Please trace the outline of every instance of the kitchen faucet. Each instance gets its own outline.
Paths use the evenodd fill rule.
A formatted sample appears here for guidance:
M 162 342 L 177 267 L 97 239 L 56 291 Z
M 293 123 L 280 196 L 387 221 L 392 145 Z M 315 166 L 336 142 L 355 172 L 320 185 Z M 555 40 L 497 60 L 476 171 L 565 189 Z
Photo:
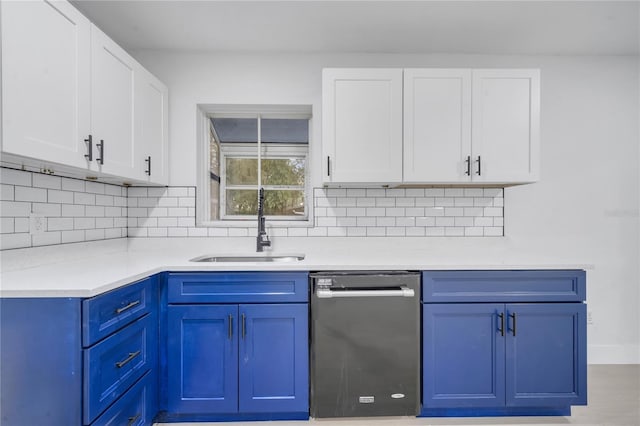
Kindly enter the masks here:
M 259 188 L 258 213 L 258 222 L 257 245 L 257 252 L 263 252 L 265 246 L 269 247 L 271 244 L 265 229 L 265 219 L 263 210 L 264 198 L 264 188 Z

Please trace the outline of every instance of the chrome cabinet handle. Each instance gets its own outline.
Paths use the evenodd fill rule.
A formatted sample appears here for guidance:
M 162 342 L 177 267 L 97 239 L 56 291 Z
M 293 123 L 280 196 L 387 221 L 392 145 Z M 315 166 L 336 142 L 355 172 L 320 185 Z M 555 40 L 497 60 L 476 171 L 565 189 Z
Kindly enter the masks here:
M 139 305 L 141 303 L 140 300 L 137 300 L 130 303 L 123 307 L 116 309 L 115 312 L 117 314 L 121 314 L 121 313 L 134 307 L 135 306 Z
M 127 364 L 139 355 L 140 355 L 141 351 L 139 349 L 138 351 L 131 353 L 129 353 L 128 357 L 125 359 L 121 361 L 115 363 L 115 365 L 117 368 L 121 368 L 125 365 Z

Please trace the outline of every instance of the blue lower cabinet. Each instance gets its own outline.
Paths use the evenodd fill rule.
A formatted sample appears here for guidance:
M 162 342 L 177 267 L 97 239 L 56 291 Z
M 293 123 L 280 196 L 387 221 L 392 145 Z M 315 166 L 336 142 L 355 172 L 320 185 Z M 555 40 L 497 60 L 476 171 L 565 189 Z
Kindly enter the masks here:
M 239 346 L 240 363 L 239 376 L 239 411 L 252 413 L 307 412 L 309 407 L 308 360 L 308 308 L 306 304 L 263 304 L 261 305 L 240 305 L 241 332 Z
M 500 315 L 504 315 L 504 304 L 424 304 L 423 309 L 423 403 L 425 407 L 434 408 L 449 407 L 492 407 L 505 405 L 505 342 L 500 329 Z
M 507 323 L 506 341 L 506 405 L 516 407 L 538 407 L 583 405 L 587 404 L 586 391 L 586 305 L 574 303 L 559 303 L 557 304 L 507 304 L 505 311 Z
M 168 412 L 173 413 L 196 413 L 236 412 L 238 401 L 238 382 L 237 378 L 238 364 L 238 305 L 193 305 L 175 306 L 168 306 L 168 349 L 167 354 L 168 376 Z
M 508 415 L 570 415 L 570 405 L 586 405 L 586 305 L 579 303 L 532 303 L 516 304 L 465 303 L 423 304 L 423 416 Z
M 142 378 L 128 390 L 126 394 L 115 403 L 91 424 L 91 426 L 143 426 L 152 424 L 153 419 L 157 411 L 157 404 L 156 399 L 157 389 L 157 382 L 155 379 L 155 372 L 147 372 L 143 378 Z
M 167 370 L 168 380 L 166 421 L 174 421 L 308 418 L 308 304 L 283 304 L 221 305 L 169 305 L 167 314 L 168 328 Z

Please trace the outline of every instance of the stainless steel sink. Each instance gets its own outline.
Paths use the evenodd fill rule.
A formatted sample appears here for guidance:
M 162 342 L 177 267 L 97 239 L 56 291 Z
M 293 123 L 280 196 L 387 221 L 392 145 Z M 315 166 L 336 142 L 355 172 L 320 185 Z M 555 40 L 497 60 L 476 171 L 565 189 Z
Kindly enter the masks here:
M 282 255 L 206 255 L 197 257 L 190 260 L 192 262 L 270 262 L 295 262 L 304 260 L 305 255 L 301 254 L 286 254 Z

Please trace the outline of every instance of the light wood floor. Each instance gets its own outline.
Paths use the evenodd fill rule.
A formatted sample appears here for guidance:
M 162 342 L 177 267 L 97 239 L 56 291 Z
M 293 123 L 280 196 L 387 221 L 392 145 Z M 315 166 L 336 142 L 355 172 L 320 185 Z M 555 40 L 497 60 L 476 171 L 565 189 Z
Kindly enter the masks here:
M 172 424 L 176 426 L 237 426 L 241 425 L 264 426 L 400 426 L 418 425 L 423 426 L 469 425 L 542 425 L 546 426 L 573 425 L 627 426 L 640 426 L 640 365 L 593 365 L 588 368 L 588 405 L 583 407 L 573 407 L 571 417 L 500 417 L 472 418 L 369 418 L 327 419 L 304 421 L 246 422 L 220 423 L 188 423 Z

